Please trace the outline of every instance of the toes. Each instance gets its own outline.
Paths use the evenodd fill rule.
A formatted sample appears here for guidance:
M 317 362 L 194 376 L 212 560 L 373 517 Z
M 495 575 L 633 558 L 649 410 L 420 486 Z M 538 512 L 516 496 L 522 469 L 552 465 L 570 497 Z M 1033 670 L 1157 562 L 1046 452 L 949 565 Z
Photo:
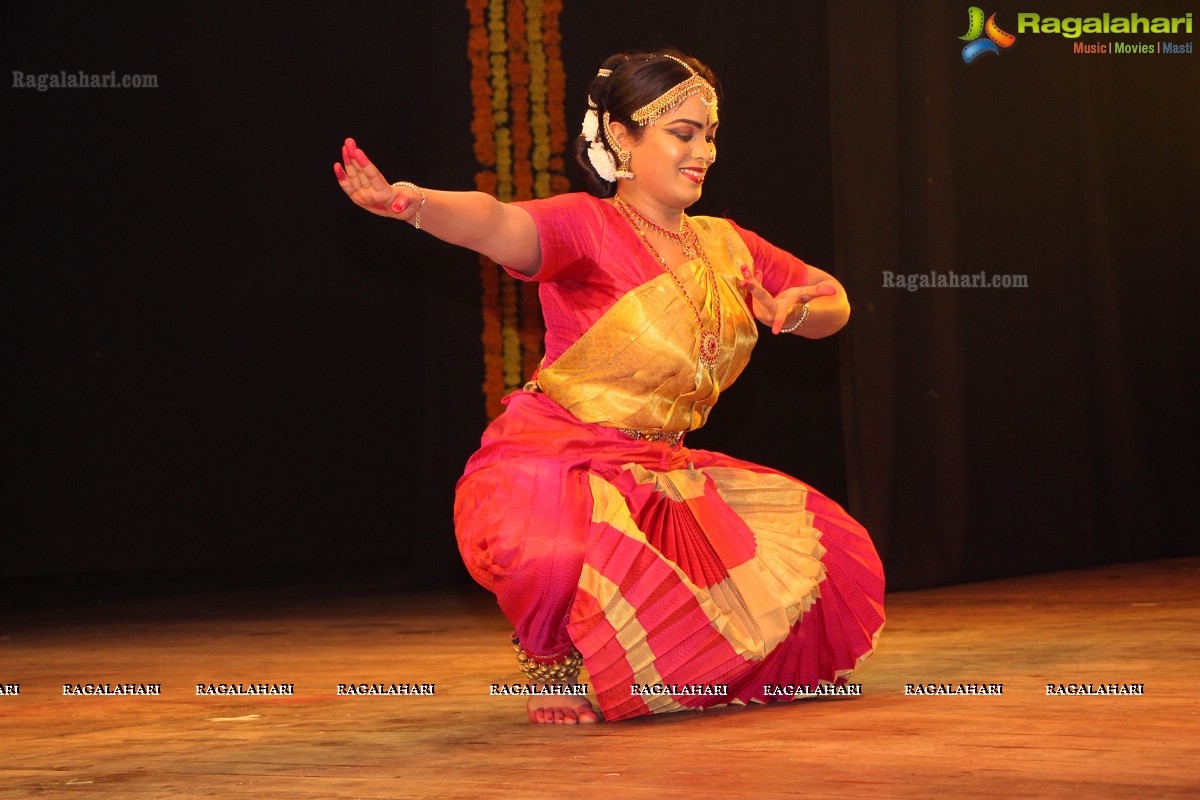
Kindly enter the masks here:
M 579 705 L 555 706 L 539 706 L 532 703 L 526 708 L 530 722 L 534 723 L 567 725 L 592 724 L 599 722 L 600 718 L 591 703 L 585 702 Z

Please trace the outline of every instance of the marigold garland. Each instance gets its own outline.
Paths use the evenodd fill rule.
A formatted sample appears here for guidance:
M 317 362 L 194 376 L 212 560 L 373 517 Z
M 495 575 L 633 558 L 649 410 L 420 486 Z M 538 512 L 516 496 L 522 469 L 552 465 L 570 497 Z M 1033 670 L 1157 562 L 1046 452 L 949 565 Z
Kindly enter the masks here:
M 527 59 L 527 31 L 525 23 L 525 0 L 509 0 L 507 21 L 508 33 L 508 65 L 511 90 L 511 105 L 514 199 L 524 199 L 532 197 L 532 173 L 529 162 L 529 153 L 531 140 L 529 110 L 529 65 Z
M 569 190 L 564 154 L 568 138 L 564 113 L 565 75 L 562 62 L 559 23 L 562 0 L 466 0 L 470 23 L 466 50 L 471 63 L 474 152 L 480 167 L 476 174 L 476 188 L 505 202 L 552 196 Z M 489 420 L 501 413 L 503 396 L 518 389 L 537 367 L 542 354 L 543 331 L 536 284 L 515 280 L 486 258 L 481 258 L 484 365 L 484 392 Z

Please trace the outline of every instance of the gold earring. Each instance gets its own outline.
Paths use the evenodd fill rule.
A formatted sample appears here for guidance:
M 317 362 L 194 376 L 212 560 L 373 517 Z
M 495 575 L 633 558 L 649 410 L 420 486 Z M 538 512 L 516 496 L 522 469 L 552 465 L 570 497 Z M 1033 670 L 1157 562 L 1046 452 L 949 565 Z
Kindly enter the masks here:
M 629 168 L 631 152 L 619 146 L 610 125 L 610 114 L 606 111 L 602 119 L 603 130 L 607 143 L 617 156 L 619 163 L 614 176 L 618 179 L 633 179 L 634 175 Z
M 631 156 L 630 150 L 618 150 L 619 165 L 616 174 L 616 178 L 633 179 L 634 175 L 629 167 Z

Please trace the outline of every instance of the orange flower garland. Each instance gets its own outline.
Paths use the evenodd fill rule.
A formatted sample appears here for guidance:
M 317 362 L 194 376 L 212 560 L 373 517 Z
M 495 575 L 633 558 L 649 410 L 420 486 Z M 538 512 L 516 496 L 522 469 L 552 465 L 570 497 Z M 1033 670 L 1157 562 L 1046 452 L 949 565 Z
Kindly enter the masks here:
M 474 152 L 480 168 L 476 175 L 476 188 L 505 201 L 547 197 L 570 189 L 565 173 L 566 124 L 563 109 L 565 83 L 558 23 L 562 7 L 561 0 L 467 0 L 470 24 L 467 49 L 471 64 Z M 536 284 L 515 280 L 485 257 L 481 259 L 485 399 L 489 420 L 501 413 L 503 396 L 521 387 L 541 360 L 543 332 Z

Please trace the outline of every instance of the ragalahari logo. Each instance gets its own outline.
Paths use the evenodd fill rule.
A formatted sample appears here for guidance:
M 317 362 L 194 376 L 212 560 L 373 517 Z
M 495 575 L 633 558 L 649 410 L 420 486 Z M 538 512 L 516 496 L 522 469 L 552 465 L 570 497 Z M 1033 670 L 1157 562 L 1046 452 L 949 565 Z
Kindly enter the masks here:
M 965 63 L 969 64 L 984 53 L 999 54 L 1001 48 L 1006 49 L 1012 46 L 1016 40 L 1015 36 L 1000 29 L 996 22 L 994 12 L 985 22 L 984 13 L 981 8 L 972 6 L 968 11 L 968 33 L 958 38 L 969 43 L 963 48 L 962 56 Z M 985 33 L 987 38 L 979 38 Z

